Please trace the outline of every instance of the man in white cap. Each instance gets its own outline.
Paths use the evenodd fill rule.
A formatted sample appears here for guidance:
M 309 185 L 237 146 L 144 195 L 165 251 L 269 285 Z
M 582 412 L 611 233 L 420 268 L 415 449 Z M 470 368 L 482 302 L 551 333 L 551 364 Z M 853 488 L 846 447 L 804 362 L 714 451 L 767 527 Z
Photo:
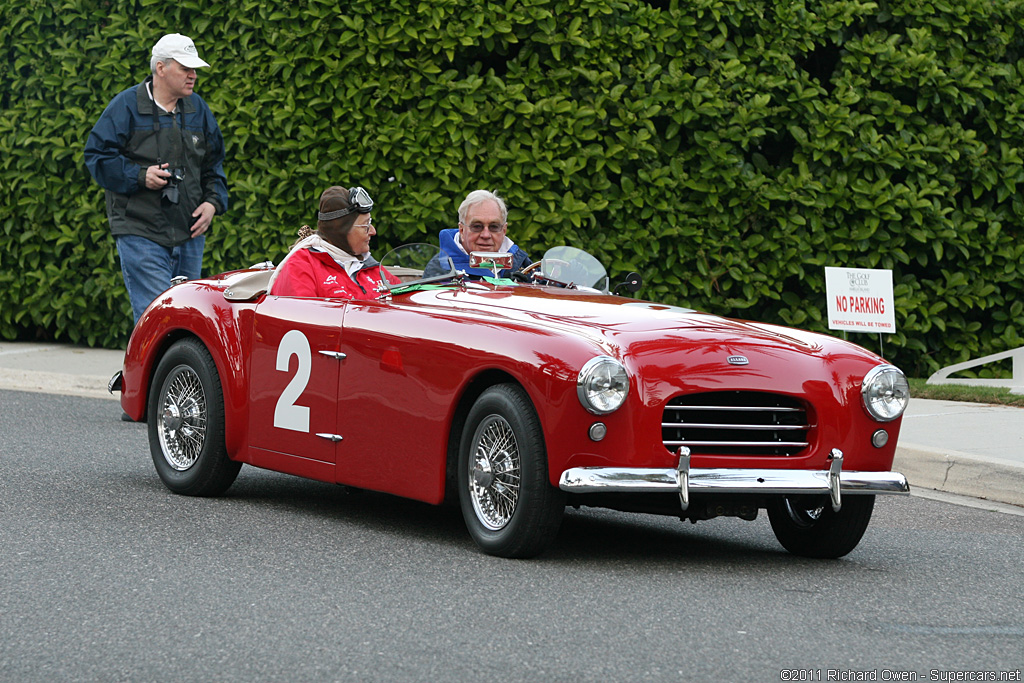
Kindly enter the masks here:
M 224 144 L 220 130 L 206 102 L 193 91 L 198 69 L 210 65 L 200 58 L 192 39 L 180 34 L 167 34 L 152 47 L 151 74 L 145 81 L 118 94 L 108 105 L 91 132 L 85 148 L 85 162 L 94 179 L 106 190 L 107 213 L 136 323 L 150 303 L 168 287 L 172 278 L 183 275 L 191 280 L 200 277 L 206 235 L 214 216 L 228 209 L 227 181 L 223 170 Z

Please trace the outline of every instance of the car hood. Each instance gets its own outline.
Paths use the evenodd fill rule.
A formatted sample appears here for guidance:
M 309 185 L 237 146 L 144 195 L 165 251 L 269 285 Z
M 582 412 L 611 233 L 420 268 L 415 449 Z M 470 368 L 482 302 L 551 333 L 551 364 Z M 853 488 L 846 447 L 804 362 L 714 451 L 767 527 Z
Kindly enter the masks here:
M 825 411 L 858 404 L 863 377 L 872 368 L 885 362 L 881 357 L 854 344 L 832 336 L 779 326 L 726 318 L 679 307 L 621 297 L 550 288 L 512 287 L 485 289 L 481 286 L 421 293 L 429 305 L 466 309 L 466 314 L 523 325 L 540 326 L 575 341 L 590 340 L 596 352 L 618 357 L 637 379 L 639 396 L 646 405 L 662 405 L 672 397 L 686 393 L 742 390 L 794 396 Z M 828 428 L 840 431 L 851 428 L 846 422 Z M 842 434 L 828 432 L 832 442 L 838 443 Z
M 708 343 L 723 351 L 741 353 L 753 346 L 768 349 L 785 349 L 802 354 L 817 355 L 840 349 L 848 353 L 854 348 L 877 362 L 877 357 L 853 345 L 830 336 L 784 327 L 728 318 L 679 307 L 622 297 L 543 287 L 506 287 L 490 288 L 472 286 L 458 290 L 448 289 L 416 293 L 417 302 L 469 310 L 489 318 L 497 317 L 570 330 L 574 333 L 643 353 L 677 351 L 687 347 L 707 348 Z

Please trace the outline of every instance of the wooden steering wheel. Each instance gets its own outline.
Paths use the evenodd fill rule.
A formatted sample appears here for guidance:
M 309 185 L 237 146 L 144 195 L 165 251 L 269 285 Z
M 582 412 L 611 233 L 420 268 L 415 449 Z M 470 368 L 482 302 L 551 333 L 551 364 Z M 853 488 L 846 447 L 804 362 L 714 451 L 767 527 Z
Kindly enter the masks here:
M 542 263 L 541 261 L 537 261 L 522 269 L 520 272 L 524 274 L 528 274 L 532 272 L 540 267 Z

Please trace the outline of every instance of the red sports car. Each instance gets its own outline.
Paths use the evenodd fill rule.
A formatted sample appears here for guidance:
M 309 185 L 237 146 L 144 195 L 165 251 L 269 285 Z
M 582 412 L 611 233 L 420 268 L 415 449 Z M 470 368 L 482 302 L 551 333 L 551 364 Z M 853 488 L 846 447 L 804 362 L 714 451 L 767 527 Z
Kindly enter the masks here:
M 908 493 L 906 478 L 891 469 L 909 386 L 900 370 L 859 346 L 825 335 L 727 318 L 607 293 L 607 277 L 593 258 L 569 247 L 547 255 L 532 272 L 512 272 L 512 278 L 473 279 L 447 265 L 440 274 L 423 278 L 423 268 L 439 261 L 420 246 L 394 252 L 382 262 L 403 284 L 382 283 L 377 301 L 267 296 L 271 265 L 173 285 L 149 307 L 132 334 L 122 370 L 110 382 L 128 416 L 148 423 L 152 457 L 161 480 L 177 494 L 217 496 L 231 485 L 243 464 L 439 504 L 457 499 L 473 540 L 487 553 L 510 557 L 536 556 L 555 539 L 566 504 L 672 515 L 695 521 L 726 515 L 752 519 L 764 508 L 782 546 L 799 555 L 831 558 L 846 554 L 858 544 L 869 522 L 876 494 Z M 507 262 L 493 253 L 483 257 L 496 274 Z

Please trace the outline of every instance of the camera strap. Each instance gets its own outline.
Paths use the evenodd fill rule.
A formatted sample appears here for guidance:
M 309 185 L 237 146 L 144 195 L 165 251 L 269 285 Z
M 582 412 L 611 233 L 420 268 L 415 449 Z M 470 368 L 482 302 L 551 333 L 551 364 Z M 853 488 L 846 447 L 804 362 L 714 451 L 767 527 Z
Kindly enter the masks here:
M 183 145 L 184 107 L 180 99 L 176 102 L 175 111 L 169 112 L 175 134 L 171 134 L 171 155 L 168 170 L 171 174 L 166 185 L 161 189 L 161 201 L 176 206 L 179 202 L 180 192 L 178 184 L 182 177 L 184 156 L 182 150 Z M 161 148 L 160 108 L 153 99 L 153 127 L 157 151 L 157 166 L 163 165 L 163 156 Z M 181 111 L 182 121 L 181 126 L 178 126 L 177 111 Z
M 169 112 L 172 120 L 172 127 L 177 134 L 171 136 L 171 155 L 168 161 L 171 169 L 183 167 L 183 155 L 182 151 L 184 124 L 184 106 L 179 98 L 173 112 Z M 157 166 L 162 165 L 164 157 L 161 148 L 160 123 L 160 111 L 162 110 L 150 93 L 153 106 L 152 112 L 153 118 L 153 130 L 156 138 L 157 152 Z M 179 127 L 177 115 L 179 111 L 181 115 L 181 124 Z

